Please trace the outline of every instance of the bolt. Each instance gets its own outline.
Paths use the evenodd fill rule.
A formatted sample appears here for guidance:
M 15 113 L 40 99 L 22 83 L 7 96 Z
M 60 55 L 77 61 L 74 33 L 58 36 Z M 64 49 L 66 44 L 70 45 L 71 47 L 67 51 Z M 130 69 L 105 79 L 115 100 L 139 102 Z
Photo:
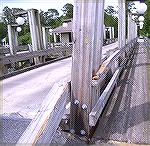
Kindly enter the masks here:
M 74 134 L 75 132 L 75 130 L 74 129 L 70 129 L 70 133 Z
M 85 104 L 83 104 L 82 107 L 83 110 L 86 110 L 87 109 L 87 105 Z
M 75 105 L 78 105 L 79 103 L 78 99 L 77 101 L 76 99 L 74 102 Z
M 65 124 L 69 123 L 68 122 L 68 120 L 65 120 Z
M 81 135 L 85 135 L 87 133 L 83 130 L 80 131 Z

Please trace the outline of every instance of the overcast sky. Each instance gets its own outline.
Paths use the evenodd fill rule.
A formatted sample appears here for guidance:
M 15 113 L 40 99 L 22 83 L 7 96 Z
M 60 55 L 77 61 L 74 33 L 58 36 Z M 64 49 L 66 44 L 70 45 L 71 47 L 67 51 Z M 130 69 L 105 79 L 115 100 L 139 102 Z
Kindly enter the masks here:
M 6 6 L 10 7 L 11 8 L 22 8 L 26 10 L 27 9 L 34 8 L 40 10 L 40 9 L 46 11 L 50 8 L 54 8 L 58 10 L 61 15 L 62 13 L 62 11 L 61 10 L 63 6 L 67 3 L 72 3 L 73 5 L 73 0 L 0 0 L 1 2 L 0 9 L 0 13 L 1 13 L 3 8 Z M 117 0 L 104 0 L 106 1 L 105 3 L 105 7 L 108 7 L 106 6 L 111 5 L 115 7 L 117 6 Z

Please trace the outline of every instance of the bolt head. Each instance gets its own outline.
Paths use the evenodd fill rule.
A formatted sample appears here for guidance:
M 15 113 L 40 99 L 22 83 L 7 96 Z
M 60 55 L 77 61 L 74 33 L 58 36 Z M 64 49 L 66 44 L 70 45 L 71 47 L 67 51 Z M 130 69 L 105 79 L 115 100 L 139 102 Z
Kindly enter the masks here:
M 70 133 L 74 134 L 75 132 L 75 130 L 74 129 L 70 129 Z
M 76 105 L 80 104 L 79 103 L 79 100 L 75 100 L 74 103 Z
M 86 134 L 85 130 L 81 130 L 80 133 L 81 135 L 85 135 Z
M 82 107 L 83 110 L 86 110 L 87 109 L 87 105 L 85 104 L 83 104 Z

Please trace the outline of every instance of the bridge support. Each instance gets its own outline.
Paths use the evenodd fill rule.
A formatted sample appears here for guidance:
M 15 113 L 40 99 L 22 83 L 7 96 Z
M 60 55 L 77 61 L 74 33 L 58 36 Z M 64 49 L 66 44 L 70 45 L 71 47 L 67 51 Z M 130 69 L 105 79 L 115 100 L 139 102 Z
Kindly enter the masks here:
M 54 39 L 54 43 L 56 43 L 57 42 L 56 33 L 53 33 Z
M 128 12 L 128 37 L 127 35 L 128 39 L 128 42 L 129 44 L 132 39 L 132 33 L 134 32 L 131 31 L 132 21 L 132 17 L 131 19 L 132 15 L 132 14 Z
M 12 55 L 16 55 L 17 53 L 18 40 L 17 39 L 18 32 L 16 31 L 16 27 L 18 26 L 13 26 L 10 24 L 9 23 L 7 27 L 8 29 L 8 36 L 9 42 L 10 54 Z M 12 63 L 11 66 L 12 70 L 13 69 L 17 66 L 17 63 Z M 8 69 L 5 69 L 5 72 L 8 72 L 6 70 Z
M 10 24 L 6 27 L 8 27 L 8 37 L 9 41 L 10 53 L 11 55 L 15 55 L 17 53 L 16 46 L 18 45 L 17 36 L 16 27 L 15 27 Z
M 137 34 L 138 30 L 137 24 L 135 22 L 135 38 L 137 38 Z
M 49 28 L 43 27 L 42 26 L 43 38 L 44 49 L 48 49 L 48 32 Z
M 38 10 L 34 9 L 29 9 L 28 12 L 29 22 L 31 35 L 32 41 L 32 47 L 33 51 L 42 50 L 43 48 L 42 32 L 41 29 L 40 18 Z M 35 64 L 38 64 L 40 62 L 39 59 L 40 58 L 35 58 L 34 61 L 35 59 Z
M 104 7 L 104 0 L 98 0 L 94 2 L 92 2 L 89 0 L 82 0 L 84 1 L 80 2 L 77 0 L 75 0 L 74 13 L 74 21 L 73 19 L 74 25 L 73 29 L 74 33 L 74 41 L 75 43 L 73 47 L 72 73 L 71 82 L 72 80 L 71 87 L 71 121 L 71 132 L 75 132 L 76 134 L 89 137 L 90 133 L 89 120 L 89 114 L 92 108 L 92 100 L 91 93 L 92 77 L 93 73 L 97 71 L 101 62 L 101 57 L 103 38 L 103 24 L 104 17 L 103 19 Z
M 137 25 L 133 19 L 132 21 L 132 14 L 130 13 L 128 13 L 128 43 L 132 41 L 130 40 L 132 40 L 137 37 Z
M 119 45 L 118 43 L 119 50 L 120 49 L 125 46 L 126 42 L 126 5 L 125 7 L 126 3 L 125 5 L 125 0 L 118 0 L 118 9 L 119 7 L 118 11 L 119 15 L 118 24 L 118 41 Z

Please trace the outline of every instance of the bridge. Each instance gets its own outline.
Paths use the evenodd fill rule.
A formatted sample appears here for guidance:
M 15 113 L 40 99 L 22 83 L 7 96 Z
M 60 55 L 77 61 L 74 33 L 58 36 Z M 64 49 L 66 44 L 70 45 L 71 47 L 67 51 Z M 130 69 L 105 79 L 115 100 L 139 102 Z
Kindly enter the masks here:
M 84 1 L 81 3 L 75 0 L 74 5 L 73 30 L 73 42 L 69 44 L 55 44 L 47 45 L 46 34 L 44 38 L 45 45 L 42 46 L 41 27 L 37 10 L 33 9 L 15 15 L 18 16 L 28 14 L 32 40 L 32 46 L 17 46 L 15 40 L 14 25 L 8 25 L 9 40 L 10 44 L 8 48 L 2 48 L 0 61 L 1 67 L 1 83 L 2 87 L 1 98 L 2 107 L 1 112 L 1 130 L 2 128 L 1 141 L 2 144 L 14 144 L 18 146 L 22 144 L 28 145 L 46 145 L 55 144 L 68 145 L 72 144 L 79 145 L 108 145 L 112 146 L 121 145 L 119 146 L 132 144 L 139 145 L 150 145 L 150 112 L 149 114 L 150 102 L 150 39 L 146 37 L 140 38 L 138 31 L 139 28 L 136 21 L 132 19 L 132 14 L 128 11 L 128 26 L 126 23 L 126 15 L 125 0 L 118 0 L 118 39 L 109 40 L 104 46 L 103 37 L 104 11 L 104 0 L 102 0 L 92 3 L 89 1 Z M 18 68 L 23 65 L 23 61 L 28 62 L 28 67 L 24 68 Z M 53 60 L 48 57 L 55 56 Z M 43 47 L 45 49 L 38 49 Z

